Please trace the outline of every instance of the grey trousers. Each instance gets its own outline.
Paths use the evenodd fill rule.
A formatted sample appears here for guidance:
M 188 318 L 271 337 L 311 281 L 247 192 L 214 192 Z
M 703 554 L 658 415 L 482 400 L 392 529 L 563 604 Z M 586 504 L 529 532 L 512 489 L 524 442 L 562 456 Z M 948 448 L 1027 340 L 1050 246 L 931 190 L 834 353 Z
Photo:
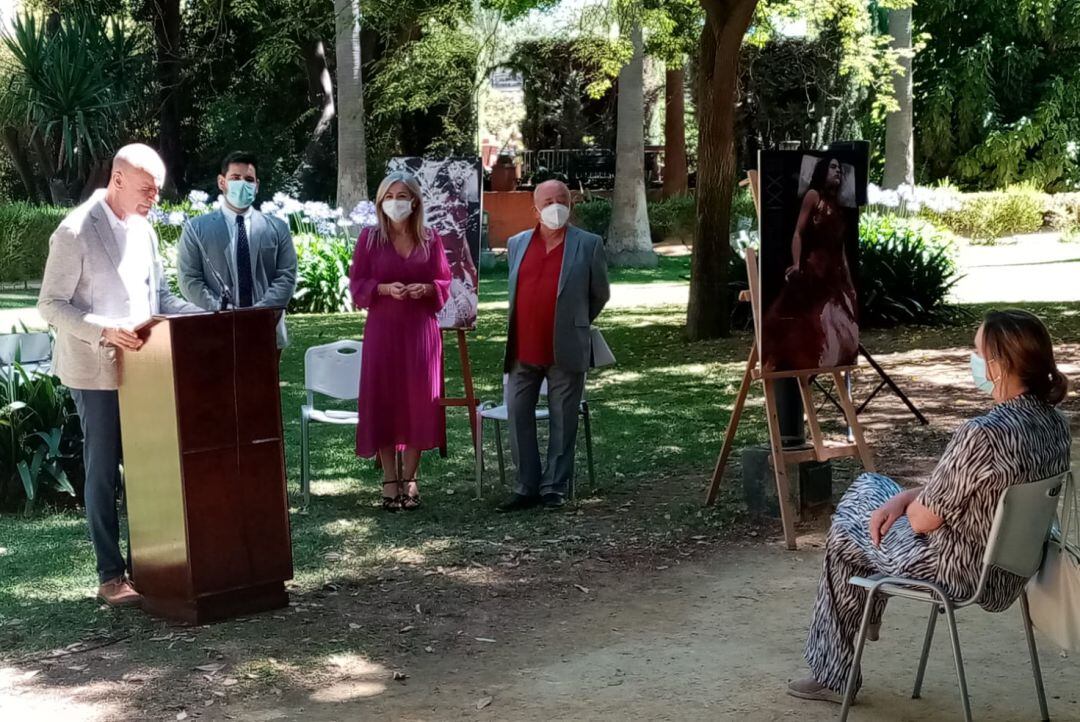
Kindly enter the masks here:
M 514 492 L 523 496 L 554 493 L 566 496 L 573 475 L 579 408 L 583 394 L 586 374 L 565 371 L 557 366 L 537 366 L 515 362 L 510 372 L 507 387 L 508 417 L 512 455 L 518 474 Z M 550 429 L 546 469 L 542 471 L 537 434 L 536 410 L 540 389 L 545 377 L 548 384 L 548 406 L 550 414 Z
M 120 419 L 117 391 L 71 389 L 84 435 L 85 497 L 86 514 L 90 537 L 96 556 L 99 581 L 104 582 L 124 575 L 128 565 L 120 549 L 120 538 L 118 499 L 121 483 L 120 467 L 121 457 Z

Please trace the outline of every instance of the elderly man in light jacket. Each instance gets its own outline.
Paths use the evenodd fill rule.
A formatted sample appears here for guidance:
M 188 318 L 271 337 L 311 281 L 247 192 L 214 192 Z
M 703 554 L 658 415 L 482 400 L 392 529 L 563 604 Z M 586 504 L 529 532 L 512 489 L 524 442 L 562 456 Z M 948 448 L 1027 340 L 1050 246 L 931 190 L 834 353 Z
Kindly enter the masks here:
M 56 331 L 53 368 L 74 398 L 84 437 L 85 503 L 90 536 L 97 558 L 100 599 L 113 606 L 137 605 L 142 601 L 127 577 L 128 564 L 120 549 L 117 501 L 120 484 L 121 439 L 118 394 L 123 354 L 137 352 L 143 342 L 133 330 L 156 314 L 196 312 L 201 309 L 174 296 L 168 288 L 159 255 L 157 235 L 146 217 L 156 202 L 165 177 L 165 166 L 155 151 L 143 144 L 122 147 L 115 157 L 107 188 L 95 192 L 89 200 L 73 210 L 53 233 L 38 302 L 39 312 Z
M 297 278 L 297 256 L 289 228 L 285 222 L 257 211 L 253 206 L 258 190 L 257 161 L 254 155 L 238 150 L 223 160 L 217 184 L 222 194 L 220 207 L 213 212 L 190 220 L 184 228 L 179 245 L 178 270 L 181 291 L 186 299 L 207 310 L 221 309 L 223 295 L 229 294 L 232 307 L 286 307 L 294 294 Z M 277 329 L 279 351 L 287 344 L 283 313 Z

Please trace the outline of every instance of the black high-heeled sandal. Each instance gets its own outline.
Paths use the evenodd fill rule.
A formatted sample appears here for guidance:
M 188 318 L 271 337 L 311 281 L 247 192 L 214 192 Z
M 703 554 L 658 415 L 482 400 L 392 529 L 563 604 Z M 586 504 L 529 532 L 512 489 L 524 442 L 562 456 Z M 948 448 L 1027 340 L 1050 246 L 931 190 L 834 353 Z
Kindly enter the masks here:
M 406 511 L 413 511 L 419 509 L 421 505 L 421 498 L 419 494 L 413 495 L 404 494 L 404 490 L 401 495 L 401 508 Z M 416 483 L 415 479 L 401 481 L 402 489 L 407 488 L 407 485 L 411 483 L 415 484 Z
M 390 482 L 383 482 L 382 510 L 389 512 L 397 512 L 403 509 L 403 496 L 401 493 L 401 481 L 392 481 Z M 392 485 L 398 493 L 392 497 L 385 494 L 385 487 Z

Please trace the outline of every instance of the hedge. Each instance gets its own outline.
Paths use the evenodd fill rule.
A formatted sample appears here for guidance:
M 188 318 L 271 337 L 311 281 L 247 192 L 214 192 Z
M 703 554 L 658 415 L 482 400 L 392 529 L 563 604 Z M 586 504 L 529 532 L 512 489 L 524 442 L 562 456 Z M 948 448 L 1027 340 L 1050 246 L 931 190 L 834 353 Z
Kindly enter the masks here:
M 13 282 L 36 281 L 42 277 L 48 252 L 49 238 L 69 210 L 50 206 L 37 206 L 22 202 L 0 205 L 0 282 Z

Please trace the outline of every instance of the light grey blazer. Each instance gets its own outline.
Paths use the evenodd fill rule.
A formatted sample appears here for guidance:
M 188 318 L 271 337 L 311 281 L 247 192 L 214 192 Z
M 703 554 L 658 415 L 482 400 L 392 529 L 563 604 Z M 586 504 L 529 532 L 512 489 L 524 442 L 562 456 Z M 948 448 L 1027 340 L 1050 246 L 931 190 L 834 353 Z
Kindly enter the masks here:
M 591 365 L 591 341 L 590 324 L 600 313 L 610 298 L 610 292 L 603 240 L 598 236 L 571 225 L 567 229 L 563 250 L 563 259 L 557 294 L 555 317 L 554 346 L 555 365 L 568 372 L 586 373 Z M 534 231 L 528 230 L 511 237 L 508 242 L 509 278 L 509 324 L 503 370 L 508 373 L 513 365 L 516 346 L 515 325 L 516 296 L 519 268 Z
M 54 371 L 68 388 L 87 390 L 114 390 L 118 388 L 120 377 L 120 352 L 114 346 L 102 344 L 102 332 L 112 319 L 124 318 L 130 314 L 129 296 L 118 270 L 123 250 L 119 246 L 101 202 L 106 191 L 98 190 L 91 198 L 68 214 L 50 238 L 50 246 L 37 306 L 42 316 L 56 331 L 53 365 Z M 178 298 L 170 292 L 158 253 L 157 235 L 153 235 L 153 268 L 150 274 L 151 312 L 168 314 L 198 312 L 199 308 Z
M 206 310 L 215 311 L 220 309 L 222 290 L 214 271 L 228 283 L 235 303 L 238 285 L 234 250 L 227 216 L 219 209 L 208 214 L 189 220 L 183 230 L 179 244 L 178 271 L 181 291 L 186 299 Z M 278 218 L 256 211 L 252 212 L 249 242 L 252 270 L 254 306 L 259 307 L 286 307 L 292 297 L 297 283 L 297 255 L 288 226 Z M 283 313 L 277 329 L 279 349 L 288 344 Z

